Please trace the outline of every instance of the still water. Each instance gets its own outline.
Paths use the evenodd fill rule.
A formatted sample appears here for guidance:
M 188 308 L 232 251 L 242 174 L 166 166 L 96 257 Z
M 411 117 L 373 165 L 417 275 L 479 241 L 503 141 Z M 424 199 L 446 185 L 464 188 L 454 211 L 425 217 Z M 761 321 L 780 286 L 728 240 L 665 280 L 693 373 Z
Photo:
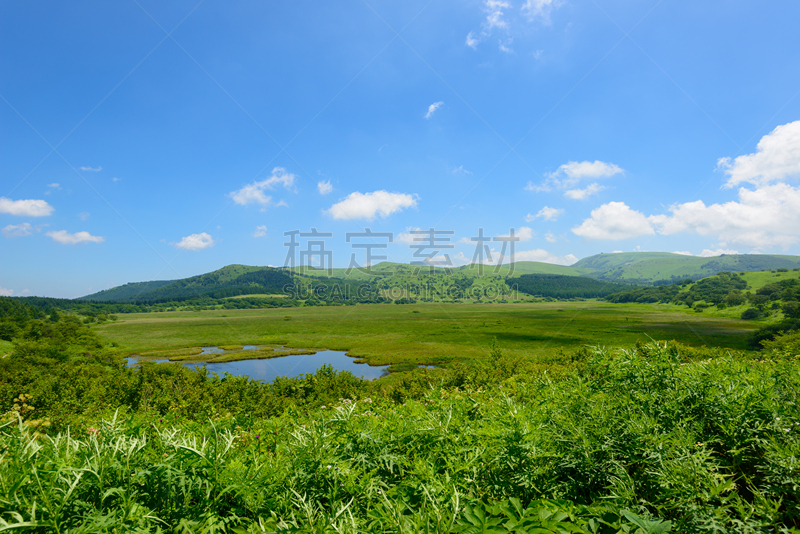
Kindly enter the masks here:
M 292 378 L 308 373 L 313 373 L 324 364 L 332 365 L 337 371 L 349 371 L 358 377 L 369 380 L 378 378 L 386 374 L 388 366 L 371 366 L 364 364 L 355 364 L 353 358 L 347 356 L 344 351 L 318 351 L 312 355 L 292 355 L 269 359 L 257 359 L 215 363 L 183 363 L 188 367 L 199 367 L 206 366 L 209 372 L 222 376 L 226 373 L 239 376 L 247 376 L 255 380 L 264 380 L 270 382 L 279 376 Z M 135 364 L 135 360 L 129 357 L 128 364 Z

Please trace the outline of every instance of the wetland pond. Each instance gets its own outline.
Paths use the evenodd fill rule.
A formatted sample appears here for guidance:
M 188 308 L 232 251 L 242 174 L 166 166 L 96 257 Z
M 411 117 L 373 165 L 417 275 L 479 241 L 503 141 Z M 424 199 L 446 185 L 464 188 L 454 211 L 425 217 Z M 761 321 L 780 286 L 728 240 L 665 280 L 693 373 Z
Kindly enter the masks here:
M 372 380 L 388 374 L 387 366 L 370 366 L 366 364 L 356 364 L 354 358 L 347 356 L 344 351 L 321 350 L 314 354 L 290 355 L 266 359 L 247 359 L 225 362 L 176 362 L 192 368 L 205 366 L 209 372 L 222 376 L 226 373 L 239 376 L 246 376 L 254 380 L 272 381 L 278 377 L 284 377 L 293 378 L 308 373 L 314 373 L 323 365 L 328 364 L 338 371 L 349 371 L 354 375 L 363 379 Z M 202 347 L 202 355 L 216 355 L 232 353 L 218 347 Z M 126 360 L 129 366 L 137 365 L 136 357 L 130 357 Z M 257 350 L 257 346 L 245 345 L 240 351 Z M 163 363 L 169 360 L 155 360 L 155 363 Z

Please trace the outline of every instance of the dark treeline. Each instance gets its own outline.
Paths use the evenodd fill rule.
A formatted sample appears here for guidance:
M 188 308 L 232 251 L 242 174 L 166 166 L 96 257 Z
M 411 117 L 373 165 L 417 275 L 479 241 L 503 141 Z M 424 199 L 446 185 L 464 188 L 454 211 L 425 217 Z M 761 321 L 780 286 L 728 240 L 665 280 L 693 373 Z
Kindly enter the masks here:
M 589 278 L 573 276 L 545 274 L 528 274 L 506 280 L 506 284 L 512 287 L 516 285 L 519 291 L 535 296 L 549 297 L 559 299 L 582 298 L 599 298 L 628 289 L 630 285 L 600 281 Z

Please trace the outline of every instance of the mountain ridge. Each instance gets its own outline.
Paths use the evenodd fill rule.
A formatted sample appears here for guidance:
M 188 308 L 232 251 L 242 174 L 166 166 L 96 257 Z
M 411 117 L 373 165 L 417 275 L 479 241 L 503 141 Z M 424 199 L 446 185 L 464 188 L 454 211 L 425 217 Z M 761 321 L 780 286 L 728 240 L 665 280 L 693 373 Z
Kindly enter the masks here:
M 500 278 L 530 274 L 581 276 L 612 282 L 641 285 L 657 285 L 690 279 L 695 280 L 716 274 L 721 271 L 742 272 L 800 268 L 800 256 L 745 254 L 702 257 L 660 252 L 632 252 L 628 253 L 605 253 L 583 258 L 571 266 L 525 261 L 501 266 L 495 274 L 493 266 L 485 266 L 483 272 Z M 121 302 L 183 300 L 198 297 L 220 298 L 249 294 L 279 294 L 286 285 L 302 279 L 317 278 L 343 279 L 350 282 L 365 281 L 400 274 L 413 277 L 418 269 L 423 275 L 432 272 L 424 266 L 387 262 L 382 262 L 364 270 L 350 270 L 339 268 L 329 270 L 310 267 L 280 268 L 232 264 L 211 272 L 178 280 L 134 282 L 85 296 L 79 299 L 102 302 Z M 451 268 L 451 274 L 476 278 L 481 276 L 475 264 Z M 444 274 L 443 268 L 439 267 L 432 270 L 435 274 Z

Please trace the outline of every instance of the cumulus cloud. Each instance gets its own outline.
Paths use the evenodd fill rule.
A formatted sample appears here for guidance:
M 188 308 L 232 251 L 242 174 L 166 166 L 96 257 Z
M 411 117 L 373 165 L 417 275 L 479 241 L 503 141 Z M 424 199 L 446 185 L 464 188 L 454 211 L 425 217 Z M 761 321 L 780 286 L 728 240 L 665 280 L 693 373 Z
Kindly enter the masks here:
M 529 241 L 535 236 L 535 232 L 529 227 L 521 227 L 517 230 L 515 230 L 514 237 L 519 239 L 520 242 Z M 510 237 L 510 234 L 504 234 L 496 237 L 505 238 Z
M 0 213 L 4 213 L 17 216 L 39 217 L 51 215 L 55 209 L 45 201 L 31 199 L 15 201 L 4 197 L 0 197 Z
M 675 254 L 689 256 L 693 256 L 693 254 L 691 252 L 687 251 L 674 251 L 671 253 Z
M 559 256 L 542 249 L 535 249 L 531 250 L 514 252 L 513 261 L 531 261 L 548 263 L 568 266 L 577 262 L 578 258 L 571 254 L 564 256 Z
M 595 181 L 583 189 L 576 187 L 581 181 L 590 179 L 594 180 L 611 177 L 626 172 L 616 164 L 595 160 L 594 162 L 586 161 L 579 162 L 571 161 L 560 166 L 556 171 L 545 174 L 546 180 L 539 184 L 529 181 L 524 190 L 535 192 L 546 192 L 554 190 L 564 190 L 566 197 L 580 200 L 606 189 Z
M 424 117 L 426 118 L 424 119 L 430 119 L 437 109 L 439 109 L 444 103 L 443 101 L 439 101 L 434 103 L 430 105 L 427 112 Z
M 257 226 L 255 232 L 253 233 L 253 237 L 257 238 L 266 236 L 267 232 L 267 227 L 264 225 L 260 225 L 262 226 Z
M 74 245 L 84 243 L 101 243 L 105 241 L 104 237 L 91 235 L 90 232 L 82 231 L 71 234 L 64 230 L 57 231 L 50 231 L 45 234 L 53 239 L 57 243 L 69 245 Z
M 293 174 L 287 172 L 283 167 L 275 167 L 272 172 L 270 177 L 264 180 L 254 182 L 243 187 L 242 189 L 229 193 L 234 202 L 241 205 L 247 205 L 252 203 L 259 204 L 266 206 L 270 204 L 272 197 L 265 194 L 265 190 L 274 190 L 279 185 L 288 190 L 294 190 L 294 184 L 297 177 Z
M 618 240 L 647 235 L 655 234 L 652 224 L 645 215 L 632 209 L 622 202 L 612 202 L 602 205 L 591 212 L 591 217 L 584 220 L 580 226 L 572 228 L 572 232 L 579 236 L 589 239 Z
M 98 172 L 102 170 L 102 167 L 100 166 L 96 167 L 98 168 L 93 168 L 90 166 L 82 166 L 80 170 L 94 172 Z
M 180 249 L 194 251 L 205 249 L 214 245 L 214 239 L 207 233 L 203 232 L 199 234 L 193 234 L 182 238 L 175 246 Z
M 752 190 L 743 187 L 738 190 L 738 200 L 720 204 L 707 205 L 701 200 L 670 206 L 671 215 L 657 215 L 649 218 L 662 234 L 669 235 L 683 232 L 717 236 L 722 241 L 749 246 L 757 250 L 775 246 L 787 247 L 800 239 L 800 190 L 782 182 Z
M 417 205 L 417 195 L 398 193 L 391 193 L 383 190 L 367 193 L 354 192 L 343 200 L 333 205 L 326 213 L 338 220 L 347 219 L 364 219 L 371 220 L 378 216 L 384 218 L 395 213 Z
M 14 292 L 13 290 L 0 287 L 0 296 L 12 296 Z
M 555 243 L 557 240 L 556 235 L 551 232 L 549 232 L 545 234 L 545 238 L 547 242 L 551 243 Z
M 8 238 L 19 237 L 23 237 L 31 235 L 33 228 L 31 224 L 26 222 L 19 225 L 12 225 L 10 224 L 3 228 L 2 231 L 4 237 Z
M 596 160 L 594 162 L 584 161 L 580 162 L 572 161 L 562 165 L 554 172 L 548 174 L 547 176 L 554 179 L 559 180 L 558 184 L 563 187 L 568 187 L 576 185 L 581 180 L 587 178 L 594 179 L 613 176 L 624 172 L 624 170 L 617 165 Z
M 400 243 L 411 245 L 417 245 L 421 242 L 414 239 L 424 239 L 426 235 L 422 234 L 415 234 L 411 232 L 414 231 L 421 232 L 421 228 L 417 227 L 407 227 L 405 232 L 400 233 L 394 237 L 394 241 Z M 462 238 L 462 242 L 466 238 Z
M 569 198 L 576 200 L 580 200 L 584 199 L 605 189 L 605 187 L 600 185 L 597 183 L 590 183 L 586 188 L 582 189 L 574 189 L 565 191 L 564 195 Z
M 474 32 L 469 32 L 466 38 L 465 44 L 470 47 L 474 49 L 476 49 L 477 45 L 479 42 L 479 40 L 475 38 Z
M 800 120 L 777 127 L 768 134 L 761 138 L 757 146 L 756 152 L 737 157 L 733 160 L 726 157 L 718 160 L 718 168 L 723 169 L 728 178 L 726 187 L 734 187 L 744 182 L 748 182 L 757 186 L 761 186 L 786 179 L 800 177 Z
M 541 218 L 547 221 L 555 221 L 558 217 L 564 213 L 564 210 L 562 209 L 545 206 L 535 215 L 529 214 L 526 217 L 526 222 L 531 222 L 537 218 Z
M 539 21 L 548 26 L 551 22 L 550 15 L 553 9 L 559 7 L 561 3 L 557 0 L 527 0 L 521 9 L 522 13 L 531 21 Z
M 728 249 L 720 249 L 715 250 L 705 249 L 697 256 L 704 257 L 711 257 L 723 255 L 723 254 L 728 255 L 739 254 L 738 250 Z
M 318 192 L 323 195 L 327 195 L 333 191 L 333 188 L 329 180 L 327 181 L 319 181 L 317 185 Z

